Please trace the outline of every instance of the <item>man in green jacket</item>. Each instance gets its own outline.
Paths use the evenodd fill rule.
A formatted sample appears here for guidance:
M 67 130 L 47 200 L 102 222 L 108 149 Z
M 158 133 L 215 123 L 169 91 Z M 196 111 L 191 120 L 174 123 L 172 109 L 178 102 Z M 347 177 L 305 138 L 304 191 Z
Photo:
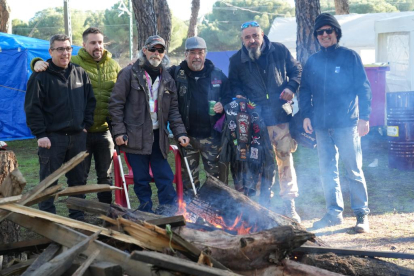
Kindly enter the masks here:
M 99 29 L 92 27 L 85 30 L 83 34 L 83 48 L 81 48 L 76 56 L 72 56 L 71 62 L 80 66 L 87 72 L 91 81 L 95 97 L 97 102 L 94 114 L 94 122 L 92 126 L 87 129 L 87 143 L 86 147 L 89 155 L 85 160 L 85 182 L 90 170 L 92 154 L 95 160 L 95 167 L 99 184 L 107 184 L 111 185 L 112 181 L 111 173 L 112 159 L 114 146 L 113 141 L 105 118 L 109 116 L 108 107 L 108 102 L 118 74 L 121 69 L 118 63 L 112 59 L 112 54 L 108 51 L 104 49 L 103 34 Z M 38 58 L 32 61 L 32 69 L 37 72 L 46 70 L 48 63 Z M 105 203 L 112 203 L 112 192 L 99 192 L 98 197 L 99 201 Z

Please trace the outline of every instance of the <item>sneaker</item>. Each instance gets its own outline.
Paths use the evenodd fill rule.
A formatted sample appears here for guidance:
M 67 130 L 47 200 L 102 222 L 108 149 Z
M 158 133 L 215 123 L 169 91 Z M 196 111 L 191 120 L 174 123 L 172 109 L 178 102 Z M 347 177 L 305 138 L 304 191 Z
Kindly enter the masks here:
M 332 226 L 339 225 L 343 223 L 343 218 L 341 213 L 339 216 L 335 217 L 327 213 L 326 213 L 323 218 L 318 221 L 314 222 L 312 228 L 315 229 L 319 229 Z
M 369 223 L 368 219 L 368 215 L 357 215 L 357 222 L 355 228 L 355 232 L 360 233 L 366 233 L 370 231 Z
M 297 212 L 296 213 L 295 207 L 295 203 L 294 199 L 289 199 L 291 200 L 284 200 L 285 209 L 284 213 L 285 215 L 286 216 L 292 219 L 298 223 L 301 223 L 301 219 Z

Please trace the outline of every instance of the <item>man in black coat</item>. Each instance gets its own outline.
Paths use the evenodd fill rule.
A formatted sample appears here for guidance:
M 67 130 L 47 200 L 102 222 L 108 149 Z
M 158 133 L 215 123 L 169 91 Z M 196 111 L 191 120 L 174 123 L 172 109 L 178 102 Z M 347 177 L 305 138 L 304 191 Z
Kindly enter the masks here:
M 287 48 L 280 43 L 270 42 L 257 22 L 253 21 L 242 24 L 241 31 L 242 48 L 230 58 L 229 78 L 232 94 L 237 97 L 245 97 L 261 107 L 262 113 L 261 115 L 266 125 L 276 158 L 279 174 L 280 193 L 285 205 L 285 215 L 300 222 L 300 218 L 296 211 L 294 199 L 298 196 L 298 189 L 292 154 L 297 148 L 296 142 L 289 133 L 289 122 L 292 115 L 292 100 L 300 82 L 302 68 L 300 64 L 294 59 Z M 273 179 L 272 174 L 264 173 L 267 179 L 262 179 L 262 185 L 266 185 L 265 189 L 261 188 L 261 193 L 265 192 L 268 196 L 267 202 L 270 198 L 270 191 Z M 265 197 L 261 195 L 262 203 L 267 204 Z

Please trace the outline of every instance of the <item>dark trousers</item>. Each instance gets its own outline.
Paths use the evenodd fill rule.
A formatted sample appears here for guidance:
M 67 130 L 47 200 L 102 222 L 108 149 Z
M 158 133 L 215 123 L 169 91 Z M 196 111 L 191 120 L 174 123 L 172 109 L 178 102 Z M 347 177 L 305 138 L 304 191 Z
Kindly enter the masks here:
M 83 132 L 71 135 L 53 133 L 47 134 L 51 142 L 51 149 L 43 148 L 38 147 L 38 152 L 40 168 L 39 174 L 41 182 L 43 180 L 55 171 L 62 166 L 62 164 L 68 161 L 79 153 L 86 150 L 86 133 L 82 131 Z M 67 183 L 69 187 L 83 185 L 85 184 L 84 175 L 85 177 L 85 171 L 84 162 L 82 162 L 68 172 L 66 173 Z M 40 210 L 56 214 L 56 209 L 54 203 L 54 199 L 53 197 L 39 203 L 39 208 Z M 69 217 L 75 219 L 82 219 L 85 214 L 81 211 L 69 209 Z M 85 195 L 73 195 L 74 197 L 85 198 Z M 56 181 L 51 185 L 56 185 L 58 181 Z
M 112 177 L 111 173 L 112 167 L 112 158 L 114 150 L 114 144 L 109 130 L 105 132 L 87 133 L 86 148 L 89 154 L 85 159 L 85 182 L 87 179 L 90 171 L 92 156 L 94 157 L 96 171 L 98 184 L 105 184 L 112 185 Z M 112 191 L 107 191 L 105 192 L 98 192 L 97 194 L 99 201 L 105 203 L 110 204 L 112 201 Z
M 152 151 L 151 155 L 144 155 L 127 153 L 127 158 L 131 166 L 134 176 L 134 190 L 140 202 L 138 209 L 147 212 L 152 212 L 152 202 L 151 198 L 152 194 L 150 183 L 152 179 L 149 173 L 149 167 L 150 165 L 158 192 L 159 205 L 168 204 L 174 204 L 176 197 L 176 193 L 172 184 L 174 176 L 168 161 L 163 156 L 159 146 L 159 130 L 154 130 L 154 141 L 152 147 Z

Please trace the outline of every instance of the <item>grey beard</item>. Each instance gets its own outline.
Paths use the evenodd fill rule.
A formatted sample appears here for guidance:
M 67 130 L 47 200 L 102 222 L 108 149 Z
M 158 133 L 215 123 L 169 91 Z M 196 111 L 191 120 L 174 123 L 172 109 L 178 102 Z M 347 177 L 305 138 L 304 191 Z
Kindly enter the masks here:
M 261 55 L 261 51 L 260 47 L 258 47 L 254 49 L 248 49 L 250 59 L 254 61 L 259 59 Z
M 161 60 L 151 59 L 150 58 L 149 63 L 154 67 L 158 67 L 161 63 L 162 61 Z

